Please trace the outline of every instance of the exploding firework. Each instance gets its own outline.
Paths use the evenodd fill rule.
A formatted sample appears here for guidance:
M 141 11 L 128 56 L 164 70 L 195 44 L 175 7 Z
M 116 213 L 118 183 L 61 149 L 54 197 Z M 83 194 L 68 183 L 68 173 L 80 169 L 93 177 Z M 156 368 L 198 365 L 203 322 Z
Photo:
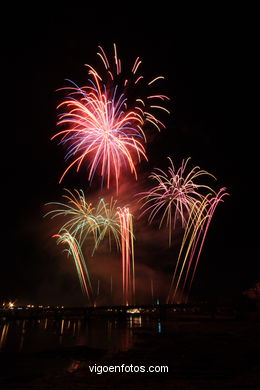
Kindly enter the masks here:
M 217 193 L 207 185 L 198 183 L 197 179 L 203 176 L 214 176 L 197 166 L 187 171 L 187 164 L 189 159 L 183 160 L 180 168 L 176 171 L 171 159 L 169 158 L 171 163 L 167 173 L 158 168 L 149 176 L 158 183 L 148 192 L 142 193 L 143 197 L 140 200 L 144 202 L 141 207 L 142 211 L 141 215 L 148 213 L 149 215 L 148 219 L 150 223 L 154 220 L 157 215 L 160 216 L 159 228 L 165 221 L 169 231 L 169 247 L 171 244 L 172 236 L 172 232 L 176 226 L 177 219 L 181 220 L 181 225 L 184 232 L 177 261 L 171 283 L 167 301 L 169 303 L 178 302 L 183 301 L 185 295 L 187 299 L 192 284 L 208 229 L 217 205 L 222 202 L 224 197 L 227 193 L 224 187 Z
M 86 265 L 84 261 L 83 248 L 85 241 L 89 238 L 86 250 L 92 247 L 92 257 L 102 241 L 107 237 L 111 251 L 112 242 L 115 242 L 118 251 L 122 252 L 122 271 L 123 299 L 124 303 L 129 304 L 133 299 L 135 293 L 134 270 L 134 246 L 133 225 L 132 216 L 127 207 L 122 208 L 116 207 L 117 201 L 112 198 L 107 203 L 102 197 L 98 202 L 96 207 L 87 201 L 82 190 L 75 190 L 75 194 L 67 189 L 65 194 L 66 203 L 56 202 L 48 203 L 48 205 L 53 205 L 57 208 L 48 212 L 45 216 L 50 215 L 52 218 L 61 216 L 65 219 L 58 233 L 55 237 L 58 238 L 57 243 L 67 243 L 69 246 L 69 252 L 74 258 L 80 280 L 81 286 L 86 290 L 86 279 L 84 276 L 84 270 L 86 273 Z
M 65 88 L 68 92 L 67 97 L 56 107 L 60 112 L 57 125 L 63 129 L 51 138 L 60 138 L 60 143 L 67 148 L 66 160 L 71 160 L 61 177 L 60 182 L 71 168 L 76 167 L 77 173 L 84 162 L 88 161 L 88 179 L 90 183 L 97 171 L 102 178 L 102 185 L 105 180 L 108 189 L 113 177 L 118 191 L 119 180 L 123 167 L 130 170 L 137 180 L 136 162 L 147 158 L 144 145 L 146 138 L 143 130 L 145 123 L 149 123 L 159 130 L 165 126 L 152 111 L 162 110 L 169 112 L 166 108 L 156 102 L 170 99 L 166 96 L 161 94 L 149 94 L 145 99 L 135 98 L 131 103 L 129 95 L 136 95 L 128 90 L 136 91 L 138 87 L 144 90 L 144 77 L 137 74 L 142 61 L 138 57 L 135 61 L 129 78 L 122 78 L 121 71 L 121 61 L 117 54 L 117 49 L 114 44 L 114 64 L 110 63 L 103 49 L 99 47 L 98 55 L 102 59 L 105 69 L 105 77 L 102 78 L 92 66 L 87 65 L 89 77 L 87 86 L 81 87 L 72 82 L 72 86 Z M 148 88 L 164 77 L 160 76 L 146 83 Z
M 57 244 L 64 244 L 68 245 L 68 248 L 64 250 L 67 252 L 68 256 L 72 256 L 74 260 L 79 279 L 81 287 L 83 292 L 88 298 L 91 302 L 92 296 L 92 288 L 90 279 L 88 271 L 84 257 L 80 246 L 78 242 L 75 237 L 71 235 L 68 231 L 63 230 L 58 234 L 52 236 L 57 239 Z
M 202 200 L 198 200 L 190 214 L 188 221 L 186 225 L 179 253 L 167 300 L 168 303 L 176 303 L 176 297 L 179 302 L 187 300 L 194 278 L 209 226 L 218 204 L 223 201 L 224 196 L 228 195 L 225 188 L 221 188 L 218 193 L 214 195 L 210 194 L 206 195 Z
M 113 237 L 118 249 L 120 246 L 120 227 L 116 205 L 117 202 L 112 198 L 108 204 L 102 197 L 95 208 L 91 202 L 87 202 L 86 198 L 82 190 L 75 190 L 75 193 L 65 188 L 66 194 L 62 196 L 66 199 L 66 203 L 60 202 L 51 202 L 46 205 L 56 206 L 54 207 L 56 208 L 46 213 L 45 216 L 51 216 L 51 218 L 62 216 L 65 220 L 60 229 L 60 231 L 67 231 L 74 237 L 75 237 L 81 246 L 82 246 L 88 237 L 93 244 L 93 248 L 92 255 L 103 239 L 108 236 L 110 246 Z
M 45 214 L 45 216 L 51 216 L 51 218 L 62 216 L 65 218 L 65 222 L 61 227 L 60 231 L 68 231 L 69 234 L 77 239 L 81 246 L 82 244 L 90 234 L 92 235 L 95 243 L 97 242 L 100 234 L 100 228 L 97 222 L 95 214 L 95 208 L 93 207 L 91 202 L 87 202 L 83 191 L 74 190 L 76 191 L 74 193 L 67 189 L 65 189 L 66 193 L 62 196 L 66 199 L 66 202 L 51 202 L 46 205 L 56 206 L 55 210 L 52 210 Z
M 204 190 L 214 192 L 209 186 L 197 183 L 197 179 L 203 176 L 214 176 L 204 170 L 201 170 L 197 165 L 188 171 L 187 170 L 187 165 L 190 158 L 183 160 L 181 165 L 178 170 L 176 170 L 170 157 L 168 157 L 170 161 L 170 165 L 167 173 L 158 168 L 150 175 L 150 178 L 157 182 L 156 184 L 150 191 L 139 194 L 144 196 L 140 200 L 142 203 L 141 210 L 143 209 L 141 216 L 148 213 L 149 214 L 148 221 L 151 223 L 157 215 L 161 215 L 159 227 L 161 227 L 165 220 L 169 231 L 169 247 L 171 244 L 173 230 L 176 225 L 177 219 L 181 220 L 182 227 L 185 226 L 190 215 L 197 212 L 198 205 L 198 201 L 202 201 L 204 197 L 201 193 L 201 190 Z

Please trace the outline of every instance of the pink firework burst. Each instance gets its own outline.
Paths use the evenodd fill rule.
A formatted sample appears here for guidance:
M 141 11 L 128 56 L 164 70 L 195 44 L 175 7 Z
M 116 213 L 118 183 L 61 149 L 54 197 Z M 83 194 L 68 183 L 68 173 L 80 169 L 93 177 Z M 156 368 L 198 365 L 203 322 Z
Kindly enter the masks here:
M 144 196 L 139 200 L 144 202 L 141 207 L 142 211 L 141 216 L 147 213 L 149 214 L 148 220 L 151 223 L 157 215 L 160 216 L 160 228 L 166 220 L 166 224 L 169 229 L 169 246 L 171 243 L 172 231 L 176 224 L 177 219 L 180 219 L 183 227 L 185 226 L 191 213 L 197 213 L 197 201 L 203 199 L 201 192 L 202 189 L 215 193 L 209 186 L 197 183 L 197 179 L 202 175 L 213 176 L 205 170 L 201 170 L 197 165 L 188 171 L 187 169 L 187 165 L 190 158 L 183 160 L 181 166 L 176 170 L 170 157 L 168 157 L 170 161 L 170 165 L 167 173 L 157 167 L 155 170 L 150 176 L 157 184 L 149 190 L 151 191 L 140 193 Z
M 144 77 L 137 74 L 141 61 L 138 56 L 133 65 L 130 78 L 122 80 L 121 71 L 121 61 L 117 54 L 116 44 L 114 47 L 114 72 L 103 49 L 99 47 L 98 55 L 102 60 L 105 67 L 105 77 L 102 78 L 92 66 L 87 65 L 89 77 L 87 86 L 81 87 L 72 82 L 72 87 L 64 88 L 69 92 L 66 98 L 56 108 L 61 111 L 57 125 L 62 129 L 51 138 L 60 138 L 60 143 L 66 147 L 67 151 L 65 159 L 71 161 L 60 178 L 60 182 L 73 166 L 79 171 L 83 163 L 87 162 L 88 178 L 90 183 L 97 172 L 102 178 L 102 183 L 106 182 L 107 189 L 112 179 L 114 180 L 118 191 L 119 180 L 123 169 L 130 170 L 137 180 L 136 162 L 140 162 L 142 158 L 147 159 L 144 145 L 146 141 L 144 130 L 145 123 L 149 123 L 159 130 L 165 126 L 156 116 L 153 112 L 160 110 L 169 111 L 154 102 L 168 100 L 167 96 L 159 94 L 150 94 L 145 99 L 137 98 L 130 103 L 128 92 L 129 87 L 134 87 L 135 91 L 143 81 Z M 159 76 L 147 83 L 148 88 L 163 77 Z

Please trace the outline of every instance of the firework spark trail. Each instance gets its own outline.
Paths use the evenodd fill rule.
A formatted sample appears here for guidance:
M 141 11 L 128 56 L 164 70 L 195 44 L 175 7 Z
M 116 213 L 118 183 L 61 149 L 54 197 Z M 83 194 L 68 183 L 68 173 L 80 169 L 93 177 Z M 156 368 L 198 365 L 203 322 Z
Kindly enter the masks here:
M 152 94 L 143 99 L 137 98 L 131 103 L 127 93 L 129 86 L 136 90 L 138 85 L 143 82 L 144 77 L 138 75 L 137 71 L 142 61 L 137 58 L 132 69 L 131 76 L 123 81 L 122 93 L 120 90 L 120 82 L 119 77 L 121 73 L 121 61 L 118 57 L 116 48 L 114 44 L 114 64 L 117 72 L 114 72 L 103 49 L 100 46 L 98 54 L 105 67 L 105 75 L 103 79 L 92 66 L 87 65 L 89 77 L 87 86 L 81 87 L 72 82 L 73 86 L 64 89 L 68 91 L 68 96 L 58 105 L 57 109 L 62 110 L 57 125 L 64 128 L 51 138 L 60 138 L 60 143 L 67 147 L 66 160 L 73 159 L 60 178 L 60 183 L 69 170 L 75 165 L 77 173 L 85 160 L 89 162 L 88 168 L 89 170 L 88 179 L 90 183 L 98 169 L 103 181 L 105 180 L 108 189 L 113 175 L 116 183 L 117 193 L 122 167 L 127 167 L 137 180 L 137 172 L 135 167 L 136 159 L 140 162 L 141 158 L 147 159 L 144 146 L 146 140 L 143 128 L 147 121 L 159 130 L 166 126 L 154 115 L 153 111 L 164 111 L 169 112 L 166 108 L 153 102 L 169 100 L 167 96 L 160 94 Z M 164 77 L 159 76 L 149 82 L 148 87 Z
M 172 234 L 172 230 L 175 226 L 178 218 L 181 220 L 181 224 L 184 231 L 183 237 L 168 296 L 167 302 L 171 303 L 176 300 L 177 294 L 183 296 L 190 274 L 192 273 L 190 280 L 188 292 L 189 292 L 192 284 L 209 226 L 218 203 L 223 201 L 223 197 L 227 194 L 223 188 L 217 193 L 210 187 L 206 185 L 197 183 L 197 179 L 203 176 L 215 177 L 197 166 L 188 171 L 186 170 L 189 159 L 183 160 L 180 168 L 176 171 L 171 159 L 169 158 L 171 164 L 167 173 L 158 168 L 149 176 L 158 183 L 148 192 L 140 193 L 144 196 L 139 200 L 144 202 L 141 207 L 142 211 L 141 216 L 149 212 L 148 221 L 151 223 L 157 215 L 162 214 L 159 226 L 160 228 L 165 220 L 169 231 L 169 247 L 171 244 Z
M 194 278 L 203 247 L 210 223 L 215 212 L 216 208 L 219 203 L 224 201 L 222 197 L 228 195 L 225 188 L 221 188 L 218 193 L 213 197 L 212 194 L 208 194 L 202 201 L 198 201 L 198 207 L 196 207 L 196 213 L 191 213 L 184 234 L 179 254 L 171 284 L 167 301 L 167 303 L 171 303 L 175 302 L 177 295 L 179 296 L 178 300 L 183 300 L 183 298 L 188 280 L 190 277 L 189 285 L 186 294 L 186 300 L 187 300 Z M 181 282 L 184 277 L 184 280 Z
M 69 257 L 70 255 L 73 257 L 78 275 L 80 283 L 83 293 L 85 293 L 89 300 L 91 301 L 92 297 L 92 287 L 88 271 L 80 245 L 76 239 L 67 230 L 63 230 L 61 234 L 56 234 L 52 237 L 57 239 L 57 244 L 67 244 L 70 248 L 66 250 Z
M 171 283 L 169 293 L 167 300 L 167 303 L 172 303 L 175 297 L 183 270 L 185 265 L 188 258 L 189 252 L 196 247 L 195 242 L 197 241 L 200 234 L 203 223 L 207 217 L 207 199 L 209 195 L 208 195 L 201 201 L 197 201 L 194 205 L 194 210 L 191 211 L 184 233 L 177 261 Z M 186 252 L 185 249 L 185 245 L 187 245 Z M 188 264 L 191 265 L 191 260 Z M 181 257 L 184 252 L 183 258 Z M 176 283 L 176 278 L 178 280 Z M 175 289 L 173 293 L 171 292 Z
M 203 228 L 203 235 L 200 241 L 200 246 L 197 255 L 195 264 L 191 278 L 188 290 L 188 294 L 191 288 L 199 260 L 204 243 L 208 230 L 210 224 L 216 209 L 216 208 L 220 202 L 224 202 L 223 197 L 229 195 L 228 191 L 227 193 L 225 187 L 224 187 L 219 190 L 219 191 L 215 196 L 210 199 L 209 200 L 209 206 L 208 217 L 205 221 Z M 192 257 L 191 260 L 193 259 L 194 253 L 192 253 Z M 196 247 L 193 249 L 196 249 L 197 245 L 196 243 Z M 185 282 L 186 284 L 186 279 Z
M 166 219 L 166 221 L 169 233 L 169 247 L 171 244 L 173 228 L 176 226 L 177 218 L 181 219 L 182 228 L 187 224 L 187 215 L 189 216 L 191 212 L 196 212 L 197 201 L 203 199 L 203 195 L 199 191 L 204 190 L 214 192 L 210 187 L 202 184 L 197 184 L 196 181 L 200 176 L 214 176 L 196 166 L 186 173 L 187 165 L 190 158 L 183 160 L 180 167 L 177 172 L 170 157 L 170 165 L 167 173 L 158 168 L 155 169 L 149 177 L 158 183 L 150 191 L 139 194 L 140 195 L 145 195 L 139 200 L 144 202 L 141 206 L 142 212 L 140 216 L 149 213 L 148 220 L 150 224 L 158 214 L 162 213 L 162 215 L 159 226 L 160 228 Z
M 121 233 L 121 242 L 122 264 L 122 280 L 123 302 L 125 305 L 132 304 L 134 300 L 135 294 L 135 277 L 134 258 L 133 227 L 132 216 L 129 211 L 129 208 L 126 207 L 118 209 L 118 214 L 120 223 Z
M 121 233 L 120 224 L 118 220 L 118 215 L 116 205 L 117 201 L 111 198 L 108 204 L 103 198 L 100 199 L 96 208 L 95 215 L 97 225 L 99 228 L 99 234 L 98 238 L 95 242 L 95 246 L 94 250 L 96 250 L 103 239 L 108 235 L 109 246 L 111 251 L 112 244 L 113 240 L 116 244 L 117 250 L 120 250 L 121 246 L 120 241 L 120 237 Z
M 81 246 L 83 245 L 87 238 L 91 235 L 93 244 L 92 256 L 98 247 L 101 241 L 108 235 L 110 247 L 111 249 L 111 242 L 113 237 L 118 249 L 120 248 L 120 226 L 118 220 L 116 204 L 112 197 L 108 204 L 102 197 L 98 202 L 96 207 L 86 200 L 83 190 L 75 190 L 75 193 L 74 193 L 65 188 L 66 194 L 62 196 L 66 199 L 66 203 L 58 202 L 51 202 L 46 205 L 53 205 L 58 207 L 45 214 L 45 217 L 49 215 L 53 218 L 63 216 L 67 221 L 61 226 L 60 231 L 67 230 L 72 236 L 76 238 Z
M 60 231 L 68 231 L 73 237 L 77 238 L 78 242 L 82 244 L 90 233 L 93 235 L 94 242 L 96 243 L 100 234 L 100 226 L 97 222 L 95 214 L 95 209 L 89 201 L 88 203 L 82 190 L 75 190 L 75 193 L 65 188 L 66 194 L 62 196 L 65 198 L 67 203 L 57 202 L 51 202 L 46 205 L 54 205 L 59 208 L 52 210 L 45 214 L 45 217 L 50 215 L 52 219 L 59 216 L 64 216 L 67 220 L 61 227 Z
M 92 257 L 102 241 L 107 237 L 109 242 L 110 251 L 112 247 L 112 242 L 115 242 L 118 251 L 121 250 L 122 254 L 122 260 L 123 298 L 125 303 L 131 303 L 135 294 L 134 246 L 133 225 L 132 216 L 126 207 L 122 208 L 116 207 L 117 201 L 112 198 L 107 202 L 102 197 L 98 202 L 96 207 L 87 201 L 82 190 L 75 190 L 75 194 L 67 189 L 64 197 L 68 203 L 54 202 L 48 203 L 48 205 L 55 205 L 57 208 L 48 212 L 45 216 L 49 215 L 53 218 L 61 216 L 67 220 L 62 225 L 56 236 L 60 242 L 67 242 L 70 246 L 70 252 L 74 257 L 75 262 L 80 279 L 81 284 L 85 289 L 85 284 L 80 259 L 83 258 L 82 249 L 87 237 L 91 236 L 92 242 L 93 240 Z M 92 245 L 88 241 L 88 248 Z

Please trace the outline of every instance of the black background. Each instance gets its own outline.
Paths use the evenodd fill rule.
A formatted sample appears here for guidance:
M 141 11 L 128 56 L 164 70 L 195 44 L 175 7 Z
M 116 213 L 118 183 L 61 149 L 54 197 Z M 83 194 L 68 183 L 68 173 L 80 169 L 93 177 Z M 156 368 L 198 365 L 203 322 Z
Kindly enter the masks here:
M 2 15 L 6 22 L 2 35 L 2 74 L 1 78 L 2 102 L 2 185 L 3 229 L 0 282 L 0 297 L 14 299 L 26 302 L 35 300 L 44 301 L 44 289 L 37 293 L 38 285 L 54 284 L 59 276 L 50 244 L 46 244 L 49 234 L 42 225 L 43 203 L 58 199 L 64 185 L 57 184 L 64 167 L 63 150 L 50 140 L 56 129 L 56 107 L 59 97 L 55 90 L 64 85 L 64 79 L 69 78 L 80 84 L 84 84 L 86 73 L 85 63 L 90 63 L 95 67 L 98 62 L 96 54 L 98 44 L 103 46 L 107 52 L 112 51 L 112 43 L 117 44 L 122 62 L 128 65 L 139 55 L 143 61 L 143 72 L 147 77 L 162 74 L 167 78 L 163 90 L 171 97 L 170 107 L 171 115 L 166 120 L 167 127 L 148 147 L 149 164 L 139 167 L 147 172 L 155 166 L 166 167 L 166 156 L 172 156 L 178 164 L 184 158 L 191 156 L 193 165 L 197 165 L 216 175 L 218 188 L 226 186 L 230 195 L 218 209 L 207 240 L 196 284 L 198 296 L 208 299 L 212 297 L 230 298 L 237 295 L 260 279 L 257 232 L 258 226 L 258 130 L 255 121 L 251 121 L 256 112 L 258 92 L 257 49 L 257 31 L 254 20 L 254 10 L 220 7 L 184 9 L 170 8 L 162 2 L 159 9 L 150 5 L 141 10 L 135 5 L 94 7 L 87 3 L 83 6 L 62 6 L 58 9 L 23 7 L 5 10 Z M 64 186 L 71 188 L 82 184 L 83 176 L 70 174 Z M 62 301 L 62 291 L 57 288 L 56 302 Z

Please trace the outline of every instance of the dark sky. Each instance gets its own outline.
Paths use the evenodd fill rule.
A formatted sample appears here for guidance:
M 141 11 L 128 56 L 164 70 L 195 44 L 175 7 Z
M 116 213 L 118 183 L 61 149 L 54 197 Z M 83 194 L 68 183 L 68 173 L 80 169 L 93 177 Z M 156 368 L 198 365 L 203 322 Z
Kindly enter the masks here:
M 220 297 L 236 295 L 259 280 L 259 259 L 256 255 L 255 226 L 258 190 L 256 186 L 258 179 L 256 160 L 257 128 L 250 120 L 255 111 L 257 74 L 255 36 L 253 14 L 240 9 L 209 9 L 181 10 L 167 8 L 139 10 L 130 6 L 121 8 L 111 7 L 95 9 L 87 5 L 62 7 L 58 10 L 48 8 L 6 10 L 4 17 L 9 21 L 2 37 L 3 56 L 1 81 L 2 89 L 2 127 L 6 140 L 1 146 L 4 157 L 2 165 L 2 187 L 4 218 L 1 222 L 5 232 L 1 259 L 0 288 L 0 298 L 16 298 L 22 302 L 33 300 L 37 301 L 66 302 L 63 294 L 71 281 L 70 277 L 62 268 L 55 244 L 51 242 L 50 233 L 43 222 L 44 203 L 60 199 L 63 187 L 88 187 L 83 175 L 69 175 L 61 186 L 57 183 L 64 167 L 64 151 L 49 139 L 55 133 L 56 107 L 60 95 L 54 91 L 64 85 L 64 79 L 69 78 L 80 84 L 84 84 L 86 73 L 85 63 L 89 63 L 96 67 L 100 66 L 96 53 L 98 44 L 103 46 L 107 52 L 112 51 L 112 44 L 116 42 L 123 64 L 129 65 L 139 55 L 143 61 L 142 70 L 147 77 L 163 74 L 166 78 L 163 88 L 171 99 L 169 106 L 172 115 L 164 120 L 168 127 L 148 145 L 149 163 L 140 165 L 139 170 L 142 178 L 155 166 L 166 167 L 166 156 L 172 156 L 177 165 L 185 158 L 190 156 L 192 163 L 214 174 L 218 179 L 216 187 L 227 186 L 230 195 L 218 209 L 208 235 L 194 287 L 195 293 L 200 297 Z M 151 258 L 150 267 L 161 272 L 155 258 Z M 147 265 L 149 255 L 143 262 Z M 75 296 L 81 295 L 77 290 Z

